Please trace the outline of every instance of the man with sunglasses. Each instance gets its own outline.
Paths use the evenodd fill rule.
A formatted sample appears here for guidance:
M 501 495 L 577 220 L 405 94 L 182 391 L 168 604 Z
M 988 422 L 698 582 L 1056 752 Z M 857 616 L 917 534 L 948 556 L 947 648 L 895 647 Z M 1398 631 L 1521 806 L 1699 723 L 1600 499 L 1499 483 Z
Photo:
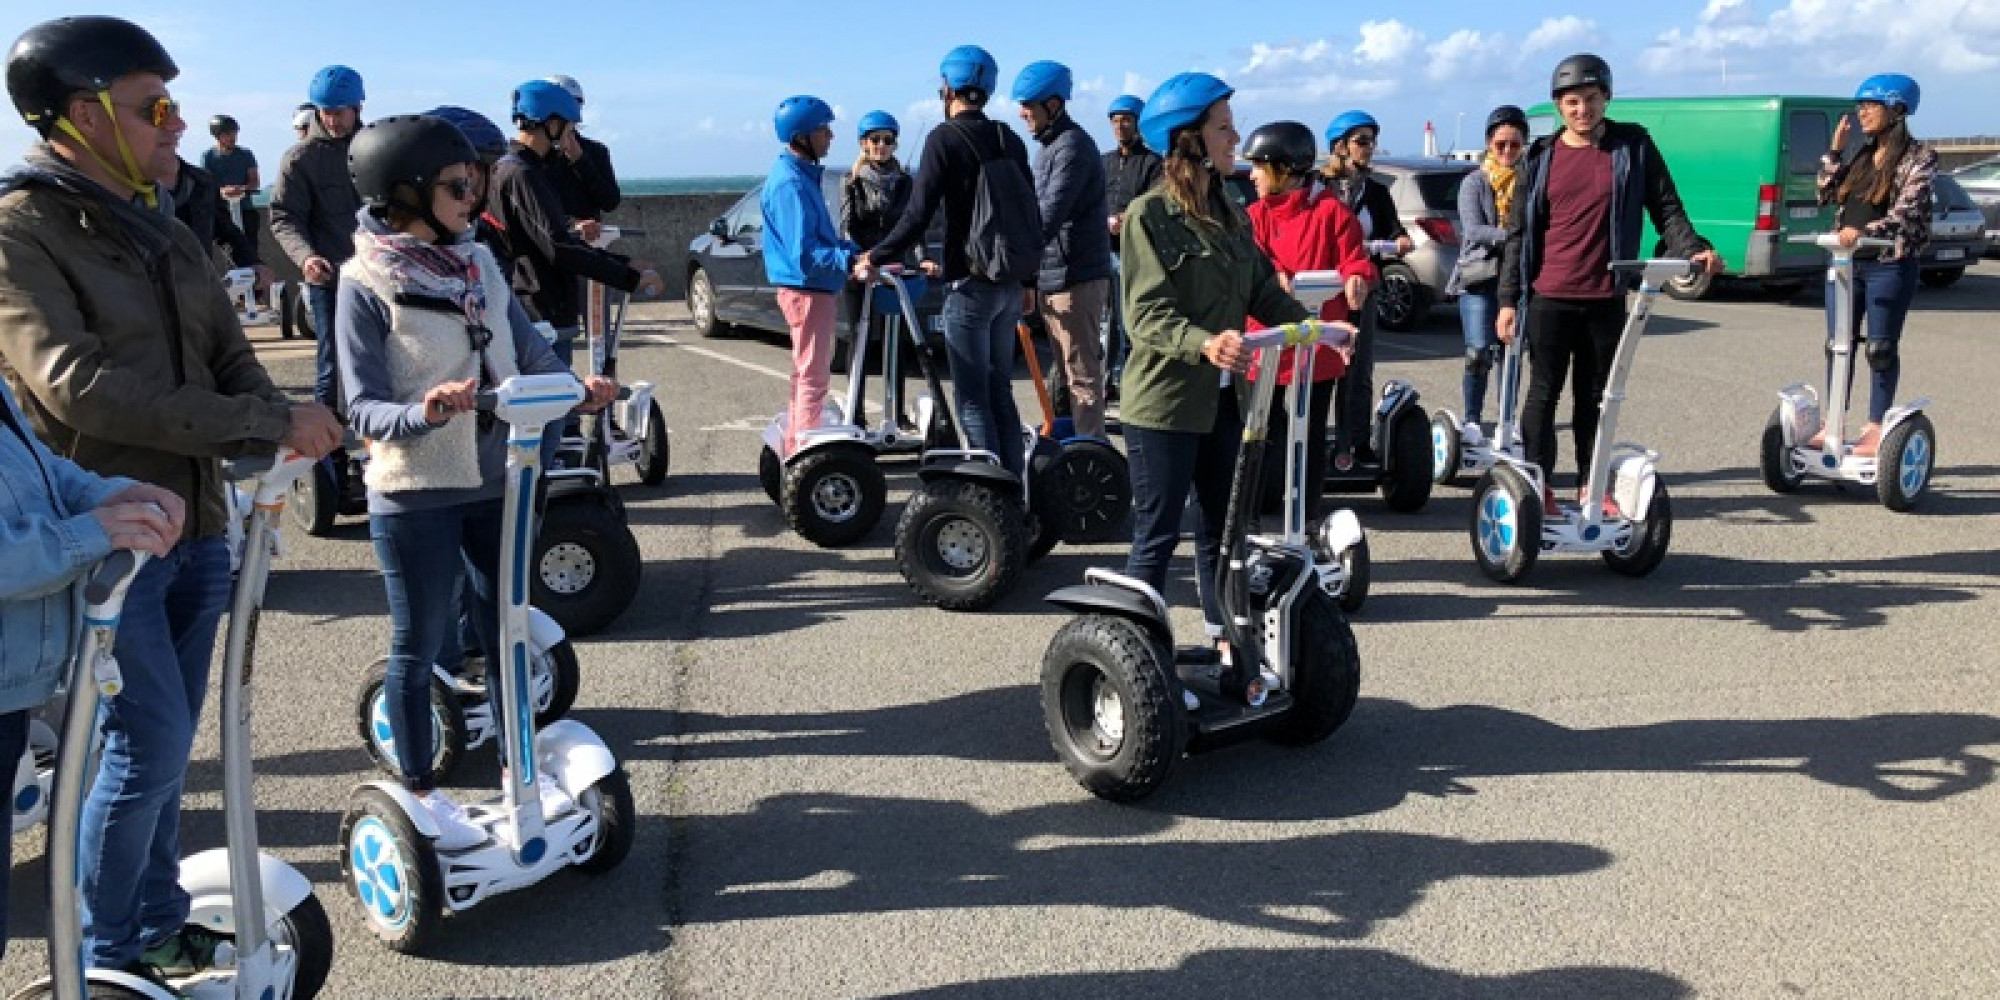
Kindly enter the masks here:
M 318 71 L 310 83 L 308 97 L 315 110 L 305 139 L 284 153 L 271 197 L 270 223 L 273 236 L 302 273 L 317 344 L 315 399 L 330 408 L 340 409 L 335 352 L 335 295 L 338 267 L 353 255 L 356 216 L 362 205 L 348 173 L 348 149 L 366 96 L 361 76 L 349 67 L 333 64 Z M 348 463 L 338 460 L 334 466 L 344 475 Z
M 167 89 L 178 68 L 156 39 L 137 25 L 112 17 L 78 15 L 29 27 L 9 51 L 5 79 L 16 110 L 42 138 L 0 182 L 0 365 L 33 431 L 54 450 L 97 474 L 159 484 L 147 497 L 179 531 L 180 541 L 142 569 L 127 594 L 118 650 L 126 686 L 103 710 L 104 747 L 83 811 L 80 850 L 85 961 L 157 980 L 185 977 L 212 963 L 218 936 L 186 924 L 191 900 L 178 886 L 180 794 L 230 580 L 221 457 L 272 452 L 281 444 L 318 457 L 340 441 L 340 425 L 322 405 L 290 403 L 260 365 L 196 235 L 174 221 L 155 179 L 168 171 L 186 124 Z
M 1409 253 L 1415 245 L 1400 220 L 1389 185 L 1371 175 L 1370 168 L 1379 140 L 1380 124 L 1366 111 L 1350 110 L 1334 117 L 1326 132 L 1329 156 L 1324 172 L 1325 185 L 1358 218 L 1366 241 L 1396 241 L 1398 255 Z M 1333 469 L 1343 472 L 1380 461 L 1370 442 L 1371 415 L 1375 404 L 1373 380 L 1376 310 L 1372 299 L 1359 311 L 1358 333 L 1348 365 L 1336 388 Z M 1373 258 L 1379 272 L 1384 258 Z

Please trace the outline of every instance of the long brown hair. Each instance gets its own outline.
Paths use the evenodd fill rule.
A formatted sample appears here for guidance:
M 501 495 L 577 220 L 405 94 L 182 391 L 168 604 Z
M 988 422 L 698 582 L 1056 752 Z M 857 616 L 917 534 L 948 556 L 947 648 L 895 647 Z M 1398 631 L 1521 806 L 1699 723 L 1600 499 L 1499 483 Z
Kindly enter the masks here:
M 1232 227 L 1237 221 L 1235 213 L 1216 214 L 1215 195 L 1221 179 L 1209 160 L 1200 134 L 1212 112 L 1206 108 L 1200 117 L 1176 133 L 1163 166 L 1162 186 L 1168 196 L 1190 217 L 1208 228 Z
M 1855 192 L 1861 192 L 1866 201 L 1875 205 L 1886 205 L 1893 200 L 1895 171 L 1912 143 L 1905 117 L 1898 116 L 1897 120 L 1880 134 L 1872 139 L 1859 151 L 1837 193 L 1840 201 L 1844 202 Z M 1879 165 L 1877 153 L 1884 150 L 1886 154 Z

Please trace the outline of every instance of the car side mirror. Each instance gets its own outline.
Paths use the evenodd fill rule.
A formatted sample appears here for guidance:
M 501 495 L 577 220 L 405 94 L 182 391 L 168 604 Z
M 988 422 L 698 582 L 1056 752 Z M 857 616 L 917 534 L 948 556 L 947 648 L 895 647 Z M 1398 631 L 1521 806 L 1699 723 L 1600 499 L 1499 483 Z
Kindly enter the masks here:
M 716 218 L 708 228 L 708 234 L 715 237 L 726 241 L 729 237 L 727 220 L 724 218 Z

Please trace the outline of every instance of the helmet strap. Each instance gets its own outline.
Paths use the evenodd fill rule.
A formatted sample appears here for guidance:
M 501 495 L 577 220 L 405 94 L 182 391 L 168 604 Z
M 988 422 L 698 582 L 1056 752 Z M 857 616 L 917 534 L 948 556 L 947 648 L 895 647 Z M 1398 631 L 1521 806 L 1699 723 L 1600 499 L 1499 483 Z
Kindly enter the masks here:
M 148 208 L 157 209 L 159 205 L 157 184 L 140 170 L 135 157 L 117 123 L 116 112 L 108 91 L 98 91 L 96 97 L 107 113 L 111 129 L 116 140 L 123 168 L 117 167 L 105 160 L 66 116 L 57 118 L 56 128 L 76 141 L 80 148 L 108 173 L 132 188 L 144 201 Z

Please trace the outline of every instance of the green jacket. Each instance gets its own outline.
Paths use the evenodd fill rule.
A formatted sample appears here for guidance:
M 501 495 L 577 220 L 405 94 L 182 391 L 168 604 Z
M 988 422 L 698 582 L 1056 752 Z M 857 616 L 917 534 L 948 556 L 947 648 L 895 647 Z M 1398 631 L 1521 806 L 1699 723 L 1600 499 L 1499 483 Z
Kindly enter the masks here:
M 1207 433 L 1214 425 L 1221 391 L 1220 374 L 1200 353 L 1207 338 L 1228 330 L 1240 331 L 1250 316 L 1271 327 L 1307 319 L 1312 314 L 1283 288 L 1273 265 L 1254 242 L 1251 225 L 1243 211 L 1216 189 L 1216 210 L 1234 217 L 1233 229 L 1208 229 L 1193 220 L 1159 187 L 1131 201 L 1121 235 L 1121 262 L 1126 324 L 1132 347 L 1121 384 L 1121 421 L 1145 429 Z

